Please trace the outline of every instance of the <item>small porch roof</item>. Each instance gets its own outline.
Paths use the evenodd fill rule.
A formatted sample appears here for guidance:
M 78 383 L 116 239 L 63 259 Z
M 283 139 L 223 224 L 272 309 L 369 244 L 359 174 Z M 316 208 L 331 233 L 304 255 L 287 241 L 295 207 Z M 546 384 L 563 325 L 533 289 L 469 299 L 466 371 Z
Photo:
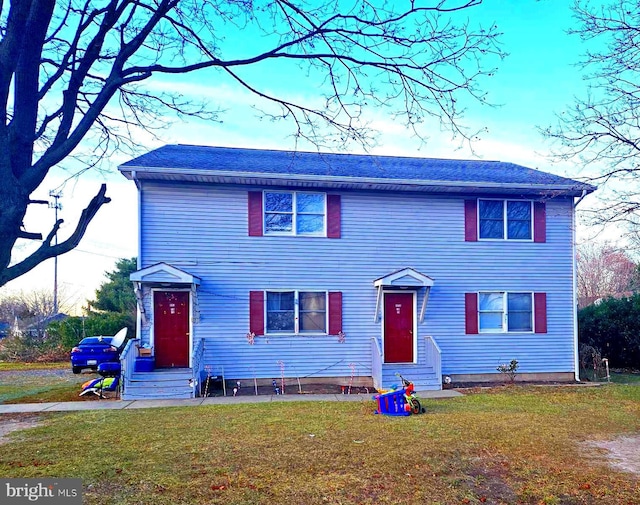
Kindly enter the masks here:
M 147 316 L 143 300 L 143 283 L 150 287 L 159 286 L 189 287 L 192 295 L 193 323 L 198 323 L 200 319 L 200 315 L 197 288 L 201 282 L 200 278 L 180 269 L 163 262 L 161 262 L 139 270 L 130 274 L 130 279 L 134 284 L 134 290 L 141 319 L 143 324 L 147 324 Z
M 434 285 L 434 280 L 412 268 L 407 267 L 402 269 L 397 270 L 375 280 L 373 283 L 378 292 L 377 294 L 376 307 L 374 317 L 374 322 L 377 322 L 380 314 L 382 301 L 382 294 L 385 289 L 412 289 L 417 290 L 422 288 L 426 289 L 419 316 L 419 322 L 423 323 L 431 287 Z
M 134 282 L 147 283 L 162 283 L 181 284 L 200 285 L 201 279 L 185 271 L 172 266 L 163 262 L 133 272 L 130 276 L 130 280 Z
M 415 288 L 430 287 L 434 285 L 434 280 L 410 267 L 407 267 L 393 272 L 375 280 L 373 285 L 378 288 L 382 287 Z

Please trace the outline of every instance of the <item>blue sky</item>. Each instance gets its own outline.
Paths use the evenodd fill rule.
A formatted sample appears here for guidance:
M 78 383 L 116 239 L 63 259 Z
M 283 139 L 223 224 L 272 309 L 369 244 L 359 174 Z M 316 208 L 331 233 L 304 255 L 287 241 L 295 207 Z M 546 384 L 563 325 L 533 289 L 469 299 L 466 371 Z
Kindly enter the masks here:
M 374 114 L 371 118 L 381 132 L 378 145 L 370 151 L 379 154 L 453 158 L 480 158 L 508 161 L 570 177 L 583 175 L 576 166 L 554 164 L 546 157 L 551 148 L 536 128 L 555 123 L 555 115 L 570 105 L 573 96 L 583 94 L 585 87 L 577 64 L 586 49 L 577 37 L 567 35 L 566 31 L 574 22 L 570 9 L 571 0 L 484 0 L 483 4 L 464 13 L 471 25 L 496 23 L 502 34 L 502 47 L 510 55 L 501 62 L 497 74 L 482 82 L 482 88 L 488 92 L 488 100 L 499 106 L 489 107 L 471 103 L 463 120 L 471 129 L 487 128 L 472 152 L 433 123 L 429 135 L 429 141 L 424 147 L 398 124 L 384 116 Z M 110 159 L 111 174 L 84 174 L 80 180 L 65 186 L 62 213 L 70 229 L 82 209 L 104 181 L 108 183 L 108 195 L 114 200 L 99 212 L 78 249 L 59 258 L 59 280 L 66 297 L 73 305 L 89 297 L 102 280 L 104 271 L 112 268 L 116 258 L 135 256 L 137 249 L 137 208 L 135 186 L 117 173 L 116 166 L 129 158 L 124 155 Z M 290 149 L 295 147 L 291 123 L 275 124 L 258 120 L 252 106 L 261 103 L 252 96 L 215 74 L 200 73 L 174 80 L 171 84 L 186 93 L 206 96 L 214 104 L 220 102 L 227 110 L 220 123 L 179 122 L 163 133 L 161 142 L 139 133 L 140 139 L 150 150 L 166 142 L 243 147 Z M 260 84 L 277 92 L 280 85 L 306 102 L 318 100 L 312 85 L 288 75 L 284 79 L 265 72 Z M 50 260 L 33 271 L 3 288 L 4 292 L 24 289 L 49 289 L 53 284 L 53 261 Z M 53 210 L 37 209 L 28 216 L 28 223 L 42 231 L 53 222 Z M 66 176 L 60 171 L 53 171 L 34 198 L 46 198 L 50 189 L 57 187 Z M 159 80 L 149 85 L 162 87 L 164 83 Z M 238 40 L 246 39 L 245 34 L 237 34 Z M 353 147 L 352 152 L 362 152 L 361 148 Z M 298 148 L 313 149 L 300 143 Z

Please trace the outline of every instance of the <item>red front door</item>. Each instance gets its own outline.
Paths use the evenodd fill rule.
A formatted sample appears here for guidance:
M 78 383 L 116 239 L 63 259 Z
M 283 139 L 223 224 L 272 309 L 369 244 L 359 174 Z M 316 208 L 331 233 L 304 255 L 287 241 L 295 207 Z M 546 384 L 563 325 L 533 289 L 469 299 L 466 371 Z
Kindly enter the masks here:
M 154 291 L 154 349 L 156 367 L 161 368 L 189 367 L 189 293 L 178 291 Z
M 414 361 L 414 312 L 413 293 L 386 293 L 384 296 L 384 363 L 410 363 Z

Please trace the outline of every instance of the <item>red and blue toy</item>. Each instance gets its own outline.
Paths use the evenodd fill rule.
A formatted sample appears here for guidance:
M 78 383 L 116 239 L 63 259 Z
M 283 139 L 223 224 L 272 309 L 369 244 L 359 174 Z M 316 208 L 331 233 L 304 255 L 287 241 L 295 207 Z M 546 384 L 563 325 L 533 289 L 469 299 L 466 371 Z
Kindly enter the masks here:
M 421 406 L 414 390 L 414 384 L 397 373 L 395 374 L 402 380 L 403 388 L 399 390 L 394 390 L 374 396 L 378 407 L 375 413 L 378 414 L 393 416 L 408 416 L 412 414 L 418 414 L 423 413 L 427 410 Z

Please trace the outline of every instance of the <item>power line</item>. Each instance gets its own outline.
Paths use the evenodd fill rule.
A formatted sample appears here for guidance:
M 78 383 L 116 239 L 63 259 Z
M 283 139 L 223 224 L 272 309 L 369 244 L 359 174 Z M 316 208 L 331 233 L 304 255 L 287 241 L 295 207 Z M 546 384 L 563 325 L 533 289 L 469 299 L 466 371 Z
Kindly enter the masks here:
M 100 256 L 112 259 L 122 259 L 128 255 L 125 255 L 115 256 L 102 253 L 99 253 L 85 250 L 77 248 L 75 248 L 71 251 L 78 252 L 98 256 Z

